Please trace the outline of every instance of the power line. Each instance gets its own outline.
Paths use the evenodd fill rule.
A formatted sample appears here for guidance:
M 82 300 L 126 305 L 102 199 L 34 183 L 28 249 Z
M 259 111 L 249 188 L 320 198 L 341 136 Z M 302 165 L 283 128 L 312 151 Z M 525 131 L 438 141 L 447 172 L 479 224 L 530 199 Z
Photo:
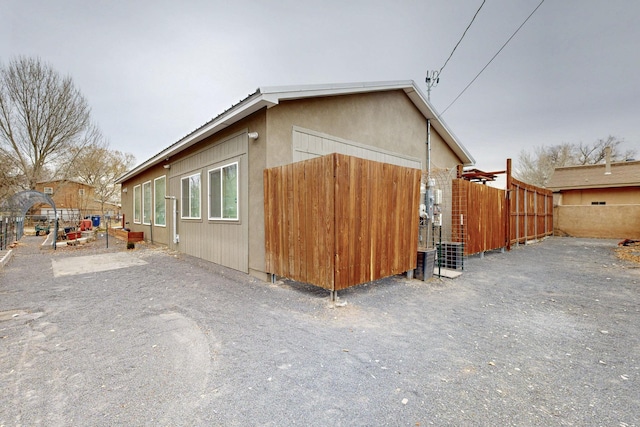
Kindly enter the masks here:
M 476 18 L 478 14 L 484 5 L 486 1 L 487 0 L 483 0 L 482 3 L 477 10 L 474 15 L 472 19 L 464 31 L 460 39 L 454 47 L 452 51 L 442 67 L 440 69 L 438 72 L 438 76 L 439 76 L 451 58 L 463 39 Z
M 533 15 L 539 8 L 544 2 L 546 0 L 541 0 L 537 6 L 524 21 L 507 40 L 502 46 L 494 55 L 489 61 L 478 73 L 464 89 L 460 93 L 439 115 L 440 118 L 464 93 L 476 80 L 482 73 L 492 62 L 500 53 L 519 31 Z
M 429 101 L 430 99 L 430 93 L 432 87 L 436 87 L 439 82 L 439 77 L 441 73 L 451 58 L 465 36 L 467 32 L 473 23 L 478 14 L 482 8 L 486 1 L 487 0 L 483 0 L 477 11 L 475 13 L 472 19 L 464 31 L 461 37 L 454 47 L 449 56 L 439 71 L 428 71 L 426 79 L 427 89 L 427 95 Z

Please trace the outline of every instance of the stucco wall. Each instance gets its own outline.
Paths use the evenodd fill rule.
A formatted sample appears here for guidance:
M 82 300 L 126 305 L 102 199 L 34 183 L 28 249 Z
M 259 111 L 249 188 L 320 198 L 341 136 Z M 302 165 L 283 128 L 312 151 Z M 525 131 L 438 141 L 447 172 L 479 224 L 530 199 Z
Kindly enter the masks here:
M 267 126 L 269 145 L 267 151 L 267 168 L 289 164 L 292 160 L 292 134 L 294 125 L 352 141 L 373 146 L 385 150 L 420 158 L 426 165 L 426 120 L 417 109 L 403 91 L 382 92 L 289 101 L 284 102 L 267 111 Z
M 562 191 L 562 196 L 559 200 L 559 204 L 566 205 L 591 205 L 592 202 L 606 202 L 607 205 L 630 204 L 640 204 L 640 187 L 627 187 L 623 188 L 595 189 L 573 190 L 566 190 Z
M 617 239 L 628 238 L 636 239 L 640 238 L 640 205 L 602 205 L 590 206 L 555 206 L 554 211 L 554 231 L 556 235 L 579 237 L 604 238 L 613 238 Z
M 454 168 L 462 162 L 449 146 L 446 144 L 442 138 L 432 127 L 431 130 L 431 169 L 447 169 Z

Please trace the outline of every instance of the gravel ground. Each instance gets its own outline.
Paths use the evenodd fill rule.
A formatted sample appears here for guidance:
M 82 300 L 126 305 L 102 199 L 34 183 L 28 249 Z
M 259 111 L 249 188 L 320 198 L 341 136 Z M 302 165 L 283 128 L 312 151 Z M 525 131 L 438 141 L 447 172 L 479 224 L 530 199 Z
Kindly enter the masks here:
M 43 250 L 36 248 L 43 238 L 26 237 L 0 276 L 0 426 L 84 426 L 213 426 L 371 426 L 480 425 L 503 426 L 640 426 L 640 268 L 635 264 L 615 258 L 616 241 L 558 238 L 469 259 L 461 278 L 421 282 L 396 276 L 339 293 L 343 307 L 332 307 L 326 291 L 294 282 L 263 283 L 237 272 L 145 244 L 130 252 L 112 238 L 107 251 L 103 239 L 81 247 Z M 102 264 L 123 251 L 141 265 L 124 268 L 54 277 L 56 261 L 73 256 L 78 263 Z

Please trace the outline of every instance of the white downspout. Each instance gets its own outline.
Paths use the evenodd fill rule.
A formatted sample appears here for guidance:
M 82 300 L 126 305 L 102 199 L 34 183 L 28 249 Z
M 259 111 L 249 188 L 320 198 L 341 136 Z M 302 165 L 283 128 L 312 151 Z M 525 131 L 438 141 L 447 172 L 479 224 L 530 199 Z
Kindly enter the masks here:
M 178 245 L 179 241 L 179 236 L 177 233 L 177 200 L 175 196 L 165 196 L 165 199 L 170 200 L 172 200 L 173 222 L 172 226 L 173 236 L 173 243 Z

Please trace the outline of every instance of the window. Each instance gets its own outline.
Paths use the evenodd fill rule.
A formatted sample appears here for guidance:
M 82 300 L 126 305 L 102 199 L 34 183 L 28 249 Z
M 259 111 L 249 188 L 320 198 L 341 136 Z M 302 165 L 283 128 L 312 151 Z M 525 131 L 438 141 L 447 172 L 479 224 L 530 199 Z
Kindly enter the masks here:
M 218 220 L 238 220 L 238 163 L 234 163 L 215 169 L 209 171 L 209 219 Z
M 195 174 L 181 179 L 181 203 L 182 207 L 181 212 L 181 218 L 188 219 L 200 219 L 201 205 L 200 174 Z
M 151 186 L 151 182 L 149 181 L 142 184 L 142 223 L 148 225 L 152 224 L 151 223 L 152 199 Z
M 53 193 L 53 187 L 44 187 L 44 194 L 52 195 Z
M 166 226 L 166 203 L 165 199 L 166 191 L 166 178 L 167 177 L 163 176 L 154 180 L 154 224 L 158 226 Z
M 133 211 L 134 216 L 133 221 L 135 223 L 140 223 L 141 221 L 141 186 L 139 185 L 135 185 L 133 191 L 133 204 L 134 202 Z
M 591 205 L 606 205 L 606 202 L 604 201 L 593 201 L 592 200 Z
M 85 189 L 82 189 L 82 188 L 78 190 L 78 192 L 80 196 L 84 196 L 85 194 Z

